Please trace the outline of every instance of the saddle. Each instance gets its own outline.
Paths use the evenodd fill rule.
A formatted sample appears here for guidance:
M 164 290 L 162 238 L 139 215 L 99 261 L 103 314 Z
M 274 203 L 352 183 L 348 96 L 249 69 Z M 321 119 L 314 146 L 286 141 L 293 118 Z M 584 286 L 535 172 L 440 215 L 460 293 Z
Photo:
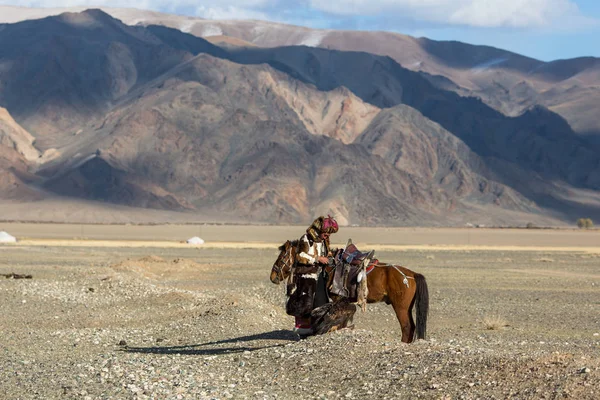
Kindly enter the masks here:
M 362 302 L 363 298 L 366 298 L 366 293 L 360 293 L 366 291 L 366 265 L 372 262 L 374 254 L 374 250 L 367 253 L 360 252 L 349 238 L 346 248 L 337 250 L 333 260 L 334 265 L 333 278 L 328 290 L 333 294 L 347 298 L 353 302 Z
M 367 253 L 363 253 L 357 249 L 357 247 L 352 243 L 351 239 L 349 239 L 345 249 L 343 250 L 342 257 L 343 261 L 351 265 L 359 265 L 363 262 L 365 258 L 372 258 L 374 251 Z

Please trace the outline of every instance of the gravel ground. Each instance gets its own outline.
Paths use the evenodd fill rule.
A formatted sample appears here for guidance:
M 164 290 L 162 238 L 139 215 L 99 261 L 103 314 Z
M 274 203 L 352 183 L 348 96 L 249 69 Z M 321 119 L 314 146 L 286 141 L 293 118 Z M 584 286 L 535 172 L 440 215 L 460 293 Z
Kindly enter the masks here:
M 32 274 L 33 279 L 0 279 L 0 392 L 8 399 L 340 399 L 558 399 L 600 399 L 600 255 L 572 252 L 426 251 L 379 252 L 381 261 L 397 262 L 424 274 L 428 280 L 431 306 L 427 339 L 404 345 L 400 340 L 400 328 L 390 307 L 383 304 L 369 305 L 366 313 L 356 312 L 356 328 L 301 340 L 290 331 L 294 319 L 285 314 L 283 287 L 271 284 L 267 277 L 277 252 L 273 249 L 205 249 L 109 248 L 0 246 L 0 274 Z

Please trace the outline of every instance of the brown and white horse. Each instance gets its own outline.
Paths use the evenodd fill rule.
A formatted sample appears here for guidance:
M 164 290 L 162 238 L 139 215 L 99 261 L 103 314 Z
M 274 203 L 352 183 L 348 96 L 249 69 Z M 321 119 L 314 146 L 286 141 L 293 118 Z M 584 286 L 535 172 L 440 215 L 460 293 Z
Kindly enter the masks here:
M 367 298 L 367 303 L 385 302 L 392 305 L 402 330 L 402 342 L 409 343 L 416 339 L 425 339 L 429 302 L 428 287 L 424 276 L 401 266 L 378 262 L 368 271 L 367 278 L 368 293 Z M 283 281 L 287 282 L 295 262 L 297 241 L 288 241 L 279 247 L 280 253 L 271 270 L 270 279 L 275 285 Z M 413 307 L 416 307 L 416 324 L 412 314 Z

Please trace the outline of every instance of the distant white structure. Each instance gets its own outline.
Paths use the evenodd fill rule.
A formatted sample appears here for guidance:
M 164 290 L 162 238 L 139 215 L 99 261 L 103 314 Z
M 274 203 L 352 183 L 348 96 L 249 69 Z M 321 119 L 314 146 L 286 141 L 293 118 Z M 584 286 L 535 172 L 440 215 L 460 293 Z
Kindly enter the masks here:
M 204 244 L 205 242 L 204 240 L 196 236 L 187 240 L 186 243 L 191 244 L 197 245 Z
M 13 236 L 4 231 L 0 231 L 0 243 L 16 243 L 17 241 L 17 239 Z

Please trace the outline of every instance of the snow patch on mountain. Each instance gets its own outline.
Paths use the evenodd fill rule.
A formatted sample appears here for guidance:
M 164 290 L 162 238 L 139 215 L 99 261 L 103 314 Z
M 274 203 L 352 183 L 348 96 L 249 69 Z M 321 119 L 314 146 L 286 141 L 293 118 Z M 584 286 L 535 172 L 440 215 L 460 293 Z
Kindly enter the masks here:
M 311 47 L 318 47 L 321 43 L 322 39 L 327 35 L 327 31 L 314 31 L 307 34 L 299 44 L 299 45 L 303 45 Z
M 223 35 L 223 31 L 222 30 L 219 26 L 215 25 L 208 24 L 204 26 L 200 35 L 201 37 L 218 36 Z M 183 31 L 184 27 L 180 29 Z M 191 30 L 191 25 L 190 28 Z
M 491 67 L 494 66 L 498 65 L 508 60 L 508 57 L 503 57 L 501 58 L 497 58 L 481 63 L 477 65 L 472 68 L 475 72 L 481 72 L 485 71 Z

